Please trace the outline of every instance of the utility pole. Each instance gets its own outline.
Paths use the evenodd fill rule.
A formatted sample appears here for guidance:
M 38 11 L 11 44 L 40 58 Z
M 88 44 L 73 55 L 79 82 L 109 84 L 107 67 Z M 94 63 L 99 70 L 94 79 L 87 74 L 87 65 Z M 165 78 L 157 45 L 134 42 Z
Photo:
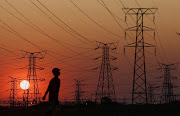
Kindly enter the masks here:
M 43 70 L 43 68 L 36 65 L 36 59 L 43 59 L 46 53 L 45 51 L 39 52 L 33 52 L 33 53 L 25 51 L 22 51 L 23 57 L 21 58 L 28 58 L 29 60 L 29 65 L 24 68 L 27 68 L 28 69 L 27 80 L 28 82 L 29 80 L 30 85 L 29 90 L 28 88 L 25 92 L 24 90 L 24 95 L 23 97 L 25 101 L 26 106 L 28 106 L 31 100 L 32 104 L 33 104 L 37 105 L 40 100 L 40 96 L 38 84 L 38 80 L 44 81 L 43 80 L 45 79 L 38 79 L 36 72 L 36 69 Z
M 80 98 L 84 95 L 82 94 L 86 92 L 82 90 L 82 86 L 86 85 L 81 83 L 83 80 L 80 81 L 80 80 L 75 79 L 76 90 L 75 91 L 75 96 L 76 104 L 80 104 L 82 100 L 82 98 Z
M 173 94 L 173 89 L 174 87 L 172 82 L 171 79 L 173 79 L 178 78 L 173 76 L 172 77 L 171 72 L 172 70 L 176 70 L 177 68 L 177 64 L 161 64 L 161 69 L 165 70 L 164 71 L 164 75 L 163 78 L 164 78 L 162 90 L 161 99 L 161 103 L 169 103 L 173 101 L 175 101 L 176 97 L 174 93 Z
M 144 52 L 145 47 L 155 47 L 155 46 L 145 42 L 144 33 L 144 31 L 154 31 L 154 38 L 155 36 L 155 30 L 151 28 L 144 25 L 144 15 L 153 15 L 153 20 L 155 20 L 155 16 L 154 15 L 157 10 L 157 8 L 123 8 L 123 10 L 126 16 L 125 16 L 125 20 L 127 19 L 126 17 L 128 15 L 137 17 L 136 18 L 136 25 L 125 30 L 125 39 L 127 31 L 135 31 L 136 33 L 136 39 L 134 43 L 129 44 L 123 47 L 135 47 L 135 53 L 134 70 L 133 81 L 132 98 L 132 104 L 137 103 L 143 104 L 147 104 L 148 102 L 147 92 L 146 75 L 146 69 L 145 54 L 145 50 Z
M 97 59 L 102 58 L 102 62 L 100 67 L 100 71 L 98 83 L 97 88 L 95 99 L 95 102 L 98 102 L 102 100 L 100 99 L 107 97 L 109 99 L 110 99 L 115 102 L 116 100 L 116 98 L 114 86 L 112 72 L 113 70 L 117 70 L 117 67 L 115 67 L 110 64 L 110 60 L 116 60 L 117 58 L 112 56 L 109 54 L 109 50 L 115 50 L 116 48 L 115 43 L 108 43 L 106 44 L 101 42 L 97 42 L 97 48 L 94 50 L 101 48 L 103 53 L 102 56 L 101 56 L 95 59 Z

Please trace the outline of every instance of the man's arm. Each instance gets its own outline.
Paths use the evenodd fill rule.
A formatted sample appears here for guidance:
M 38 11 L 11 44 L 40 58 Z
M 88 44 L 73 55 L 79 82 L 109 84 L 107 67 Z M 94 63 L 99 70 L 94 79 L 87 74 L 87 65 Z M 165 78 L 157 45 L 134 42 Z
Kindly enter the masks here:
M 49 92 L 50 84 L 50 82 L 44 96 L 43 95 L 42 99 L 45 100 L 45 98 L 48 92 Z

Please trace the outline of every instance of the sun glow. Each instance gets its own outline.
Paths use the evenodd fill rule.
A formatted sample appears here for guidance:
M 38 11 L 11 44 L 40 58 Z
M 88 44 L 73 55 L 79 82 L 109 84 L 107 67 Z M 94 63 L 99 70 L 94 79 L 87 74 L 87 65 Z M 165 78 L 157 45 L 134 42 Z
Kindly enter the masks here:
M 30 85 L 28 81 L 27 80 L 23 80 L 22 82 L 21 80 L 20 87 L 24 90 L 28 89 Z

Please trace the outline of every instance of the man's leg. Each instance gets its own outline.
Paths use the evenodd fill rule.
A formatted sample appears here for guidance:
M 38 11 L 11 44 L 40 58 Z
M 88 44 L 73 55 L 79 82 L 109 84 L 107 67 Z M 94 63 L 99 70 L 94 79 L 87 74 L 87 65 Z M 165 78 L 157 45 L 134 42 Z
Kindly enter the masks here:
M 56 102 L 54 101 L 49 101 L 49 105 L 48 110 L 46 114 L 46 116 L 51 116 L 56 105 Z

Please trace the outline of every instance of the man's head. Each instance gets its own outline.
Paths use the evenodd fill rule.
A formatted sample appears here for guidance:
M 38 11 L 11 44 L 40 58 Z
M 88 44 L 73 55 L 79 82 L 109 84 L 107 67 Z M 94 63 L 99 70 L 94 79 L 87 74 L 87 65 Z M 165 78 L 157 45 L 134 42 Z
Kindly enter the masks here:
M 57 77 L 60 75 L 60 69 L 56 68 L 55 67 L 52 71 L 52 72 L 56 78 Z

